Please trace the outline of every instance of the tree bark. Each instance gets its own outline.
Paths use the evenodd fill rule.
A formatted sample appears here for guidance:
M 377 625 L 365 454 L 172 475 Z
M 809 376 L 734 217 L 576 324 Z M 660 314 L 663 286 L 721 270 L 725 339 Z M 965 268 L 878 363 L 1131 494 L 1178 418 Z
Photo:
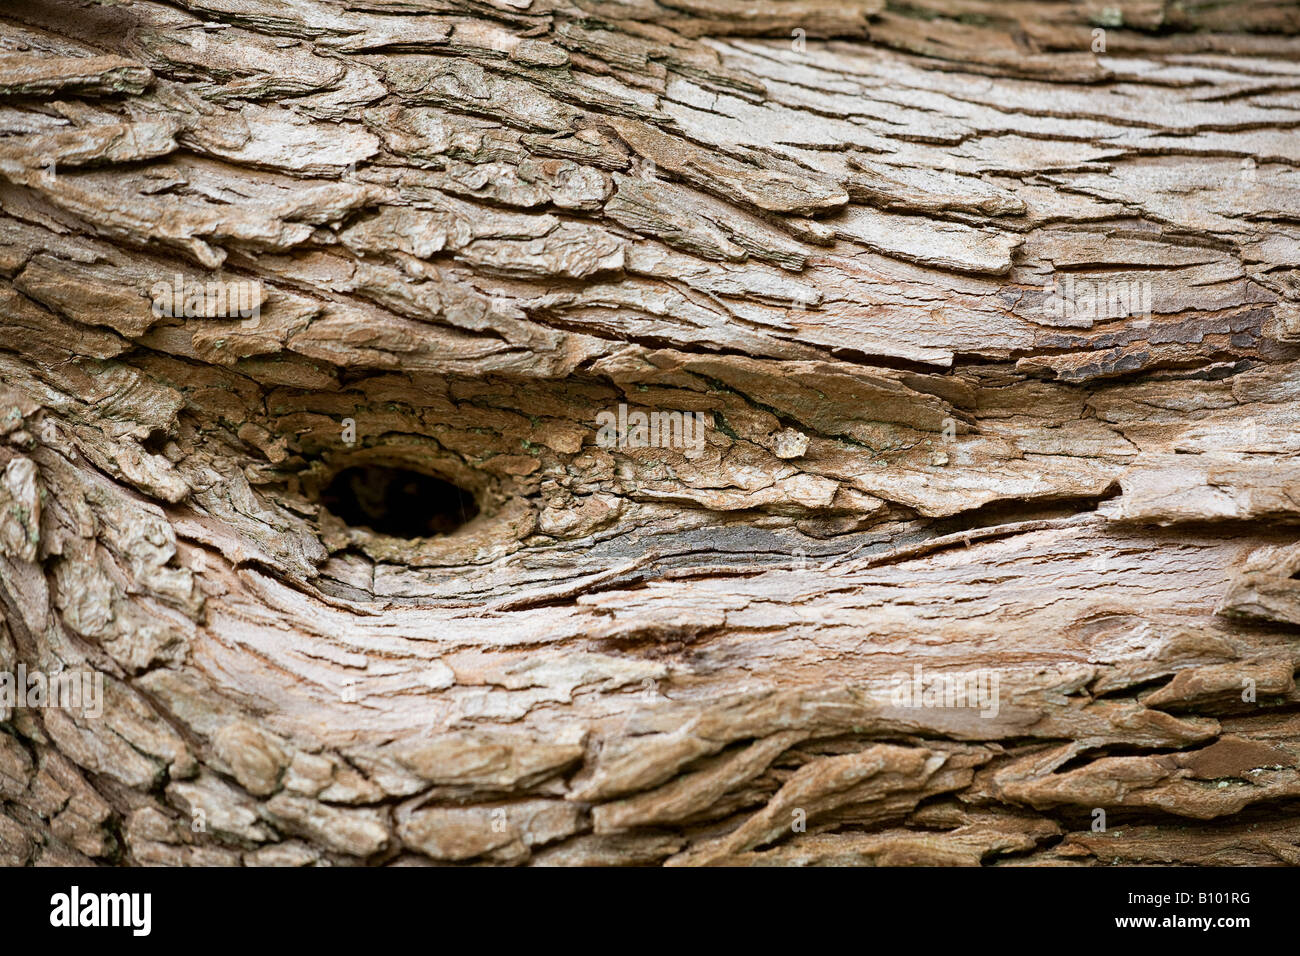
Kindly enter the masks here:
M 0 10 L 0 672 L 102 674 L 102 709 L 0 704 L 0 863 L 19 864 L 1286 864 L 1300 862 L 1300 696 L 1295 687 L 1300 619 L 1300 280 L 1300 12 L 1292 2 L 881 0 L 363 0 L 16 1 Z M 441 479 L 464 492 L 455 511 L 430 515 L 436 487 L 402 472 Z M 652 412 L 704 430 L 643 433 L 631 427 Z

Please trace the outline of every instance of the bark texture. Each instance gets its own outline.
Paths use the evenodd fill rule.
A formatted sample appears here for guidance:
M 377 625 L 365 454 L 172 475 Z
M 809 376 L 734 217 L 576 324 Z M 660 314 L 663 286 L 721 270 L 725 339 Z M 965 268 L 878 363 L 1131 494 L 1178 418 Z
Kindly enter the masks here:
M 347 0 L 13 0 L 0 14 L 0 670 L 102 672 L 104 713 L 0 706 L 0 862 L 50 864 L 1289 864 L 1300 862 L 1300 694 L 1295 687 L 1300 619 L 1300 7 L 1284 0 L 908 0 Z M 456 483 L 481 511 L 458 530 L 404 539 L 345 522 L 320 503 L 335 475 L 348 468 L 401 467 Z M 619 409 L 703 413 L 705 447 L 604 447 L 596 415 Z M 158 315 L 153 288 L 174 278 L 257 284 L 259 317 Z M 996 674 L 998 707 L 914 706 L 897 692 L 919 664 L 925 675 Z

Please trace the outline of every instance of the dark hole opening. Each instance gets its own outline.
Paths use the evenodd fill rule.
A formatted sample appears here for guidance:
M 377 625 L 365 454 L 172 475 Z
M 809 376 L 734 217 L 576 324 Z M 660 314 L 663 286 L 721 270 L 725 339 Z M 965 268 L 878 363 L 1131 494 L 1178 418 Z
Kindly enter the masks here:
M 348 468 L 335 475 L 321 495 L 319 503 L 348 525 L 368 528 L 378 533 L 403 538 L 413 538 L 450 533 L 471 520 L 480 512 L 473 494 L 444 480 L 402 468 L 368 465 Z
M 166 430 L 159 428 L 153 428 L 141 444 L 144 449 L 150 453 L 156 455 L 160 455 L 164 454 L 165 448 L 170 437 Z

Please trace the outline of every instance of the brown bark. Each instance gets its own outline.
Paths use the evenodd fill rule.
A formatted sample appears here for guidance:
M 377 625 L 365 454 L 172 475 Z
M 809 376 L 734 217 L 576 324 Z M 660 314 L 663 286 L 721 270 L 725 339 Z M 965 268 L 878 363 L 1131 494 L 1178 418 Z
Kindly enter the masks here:
M 1291 864 L 1300 859 L 1300 696 L 1294 684 L 1300 616 L 1300 281 L 1300 14 L 1291 2 L 1023 2 L 468 0 L 19 2 L 0 10 L 0 671 L 102 673 L 103 711 L 0 705 L 0 863 L 178 864 Z M 699 412 L 704 443 L 602 444 L 598 415 Z M 168 316 L 155 290 L 175 277 L 255 291 L 247 318 L 210 298 Z M 931 706 L 901 693 L 916 669 L 998 690 L 980 706 Z M 423 511 L 446 490 L 384 469 L 431 475 L 466 493 L 442 514 Z

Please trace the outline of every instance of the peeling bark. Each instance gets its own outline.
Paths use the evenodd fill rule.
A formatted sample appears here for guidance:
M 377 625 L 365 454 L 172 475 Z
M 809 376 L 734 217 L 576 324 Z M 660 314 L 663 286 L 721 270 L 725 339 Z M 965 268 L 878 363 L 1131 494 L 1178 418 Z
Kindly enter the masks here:
M 0 673 L 102 674 L 101 709 L 0 704 L 0 864 L 994 865 L 1295 864 L 1299 858 L 1300 427 L 1300 10 L 1291 2 L 882 0 L 273 2 L 269 0 L 16 0 L 0 16 Z M 460 488 L 461 518 L 410 471 Z M 934 700 L 944 680 L 992 696 Z

